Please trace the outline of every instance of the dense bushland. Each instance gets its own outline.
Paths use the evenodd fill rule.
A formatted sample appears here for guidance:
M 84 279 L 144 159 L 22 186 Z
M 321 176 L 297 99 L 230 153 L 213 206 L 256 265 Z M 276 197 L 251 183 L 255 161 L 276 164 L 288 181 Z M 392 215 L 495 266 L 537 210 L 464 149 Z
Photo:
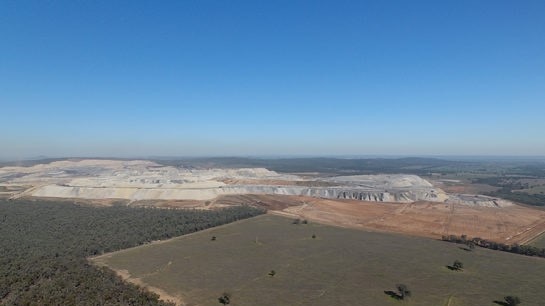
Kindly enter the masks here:
M 155 240 L 168 238 L 189 233 L 261 214 L 262 210 L 249 207 L 235 207 L 211 211 L 187 210 L 170 210 L 151 208 L 130 208 L 119 206 L 101 208 L 61 203 L 24 201 L 0 201 L 0 304 L 13 305 L 164 305 L 155 294 L 143 291 L 137 287 L 124 282 L 111 271 L 104 268 L 99 268 L 89 264 L 85 257 L 135 246 Z

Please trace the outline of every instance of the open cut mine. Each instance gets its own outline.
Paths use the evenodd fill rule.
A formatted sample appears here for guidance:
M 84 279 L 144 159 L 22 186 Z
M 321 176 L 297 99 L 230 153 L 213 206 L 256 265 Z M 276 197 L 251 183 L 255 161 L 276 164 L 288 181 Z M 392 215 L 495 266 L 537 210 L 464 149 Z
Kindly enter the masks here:
M 68 160 L 26 167 L 8 167 L 0 168 L 0 185 L 5 187 L 3 193 L 15 198 L 27 196 L 34 197 L 76 198 L 87 199 L 123 199 L 132 201 L 151 200 L 212 200 L 219 196 L 248 194 L 305 196 L 330 199 L 351 199 L 364 201 L 412 203 L 418 201 L 443 202 L 472 205 L 501 207 L 512 205 L 508 201 L 482 196 L 448 194 L 419 176 L 404 174 L 387 174 L 305 178 L 296 175 L 279 173 L 262 168 L 217 169 L 163 166 L 150 161 L 82 160 Z

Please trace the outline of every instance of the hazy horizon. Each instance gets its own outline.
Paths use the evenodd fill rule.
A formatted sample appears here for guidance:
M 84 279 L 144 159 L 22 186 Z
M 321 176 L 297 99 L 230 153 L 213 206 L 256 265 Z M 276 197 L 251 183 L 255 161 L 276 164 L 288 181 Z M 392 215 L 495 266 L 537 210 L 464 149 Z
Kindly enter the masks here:
M 105 160 L 109 159 L 118 160 L 180 160 L 203 159 L 228 159 L 232 158 L 249 159 L 262 159 L 266 160 L 281 159 L 332 158 L 330 159 L 395 159 L 412 158 L 435 159 L 449 161 L 463 161 L 478 162 L 482 161 L 493 162 L 545 162 L 545 156 L 535 155 L 204 155 L 182 156 L 90 156 L 38 156 L 22 158 L 0 158 L 0 162 L 13 163 L 28 161 L 68 160 L 73 159 L 100 159 Z
M 0 26 L 2 69 L 0 75 L 0 129 L 0 160 L 15 160 L 35 157 L 242 156 L 545 156 L 545 38 L 545 1 L 462 1 L 448 2 L 426 1 L 371 1 L 321 2 L 297 1 L 259 2 L 251 1 L 205 2 L 5 1 L 0 4 Z

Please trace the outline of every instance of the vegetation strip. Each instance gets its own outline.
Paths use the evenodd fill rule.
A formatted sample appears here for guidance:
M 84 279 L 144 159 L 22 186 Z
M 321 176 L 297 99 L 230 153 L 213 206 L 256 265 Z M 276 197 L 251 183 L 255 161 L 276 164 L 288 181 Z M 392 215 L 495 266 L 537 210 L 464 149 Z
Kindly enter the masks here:
M 514 244 L 512 245 L 500 243 L 476 237 L 468 239 L 465 235 L 460 236 L 452 235 L 442 236 L 442 241 L 453 242 L 453 243 L 464 244 L 468 246 L 467 250 L 471 250 L 474 246 L 478 246 L 484 248 L 512 253 L 529 256 L 536 256 L 545 258 L 545 248 L 539 248 L 534 246 L 528 245 L 524 245 Z

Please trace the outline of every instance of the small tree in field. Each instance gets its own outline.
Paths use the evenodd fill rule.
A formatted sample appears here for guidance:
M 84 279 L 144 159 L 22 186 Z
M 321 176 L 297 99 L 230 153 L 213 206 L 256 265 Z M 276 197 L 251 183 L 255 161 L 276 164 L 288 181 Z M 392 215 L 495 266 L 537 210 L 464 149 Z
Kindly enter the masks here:
M 520 299 L 516 296 L 507 296 L 503 298 L 505 299 L 506 305 L 511 306 L 515 306 L 520 304 L 521 303 Z
M 398 291 L 398 293 L 399 299 L 403 300 L 411 296 L 411 292 L 407 287 L 406 285 L 402 284 L 397 284 L 396 287 Z
M 268 274 L 269 276 L 274 277 L 276 274 L 275 270 L 271 270 Z
M 230 294 L 226 292 L 222 294 L 223 295 L 218 298 L 219 303 L 222 303 L 220 304 L 226 305 L 230 304 Z
M 453 269 L 457 271 L 462 270 L 463 270 L 463 263 L 458 260 L 455 260 L 452 266 Z

